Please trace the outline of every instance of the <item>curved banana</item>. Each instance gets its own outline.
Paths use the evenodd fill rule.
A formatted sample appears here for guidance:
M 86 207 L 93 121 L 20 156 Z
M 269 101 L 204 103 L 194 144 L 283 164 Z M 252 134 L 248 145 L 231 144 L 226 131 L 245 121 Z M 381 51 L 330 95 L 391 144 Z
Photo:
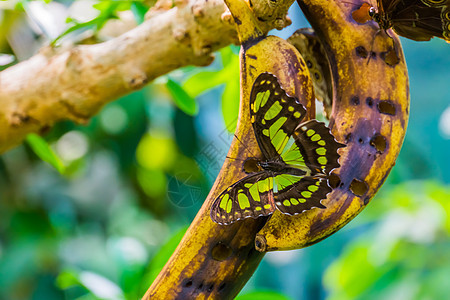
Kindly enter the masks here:
M 254 271 L 264 255 L 254 249 L 255 236 L 267 220 L 267 216 L 256 219 L 246 219 L 227 226 L 216 224 L 210 218 L 211 205 L 222 191 L 247 174 L 242 171 L 242 160 L 227 159 L 224 164 L 209 195 L 201 209 L 169 261 L 146 293 L 143 299 L 201 299 L 205 298 L 218 299 L 229 299 L 236 295 Z M 246 2 L 242 0 L 225 0 L 234 18 L 242 45 L 240 55 L 241 85 L 239 118 L 236 134 L 227 156 L 234 158 L 248 157 L 250 153 L 260 153 L 250 120 L 249 103 L 251 89 L 254 81 L 259 74 L 269 72 L 275 75 L 283 88 L 288 94 L 297 96 L 310 113 L 310 118 L 314 116 L 314 94 L 311 79 L 306 64 L 296 49 L 283 39 L 273 36 L 268 36 L 258 27 L 258 23 Z
M 320 241 L 338 230 L 352 219 L 366 206 L 387 177 L 397 158 L 405 135 L 409 111 L 409 84 L 406 66 L 400 43 L 396 35 L 391 32 L 397 49 L 393 49 L 392 39 L 377 33 L 378 27 L 374 24 L 358 25 L 351 17 L 352 11 L 358 8 L 363 1 L 355 1 L 355 5 L 343 1 L 299 0 L 298 2 L 322 43 L 327 53 L 330 62 L 333 86 L 333 105 L 330 120 L 330 128 L 338 141 L 346 143 L 347 147 L 339 150 L 341 157 L 339 161 L 341 166 L 330 180 L 335 188 L 323 202 L 327 209 L 314 209 L 297 216 L 291 217 L 275 212 L 256 237 L 256 246 L 259 251 L 268 251 L 294 249 L 305 247 Z

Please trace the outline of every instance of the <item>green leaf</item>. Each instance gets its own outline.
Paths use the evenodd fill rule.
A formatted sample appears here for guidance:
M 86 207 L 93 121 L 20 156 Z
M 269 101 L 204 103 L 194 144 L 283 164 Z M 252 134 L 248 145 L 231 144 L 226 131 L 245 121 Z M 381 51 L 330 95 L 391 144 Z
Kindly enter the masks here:
M 426 183 L 425 187 L 426 189 L 426 195 L 429 195 L 429 197 L 438 203 L 442 206 L 442 211 L 446 214 L 445 219 L 445 223 L 444 227 L 450 234 L 450 201 L 447 200 L 450 199 L 450 188 L 442 185 L 441 183 L 431 181 L 431 182 Z
M 99 15 L 93 19 L 85 22 L 79 22 L 68 17 L 68 22 L 72 22 L 75 24 L 70 27 L 52 41 L 51 44 L 53 46 L 62 38 L 71 33 L 77 31 L 83 32 L 89 29 L 92 29 L 97 32 L 111 19 L 117 19 L 116 11 L 119 10 L 121 2 L 119 2 L 111 1 L 113 2 L 106 1 L 102 2 L 98 2 L 92 6 L 100 11 Z
M 373 258 L 374 255 L 370 248 L 370 244 L 366 239 L 352 243 L 345 251 L 340 258 L 331 264 L 326 271 L 323 278 L 323 282 L 326 289 L 330 295 L 330 299 L 358 299 L 362 297 L 366 291 L 372 288 L 383 275 L 387 273 L 392 266 L 388 263 L 377 265 L 377 260 Z
M 230 64 L 232 61 L 234 54 L 231 48 L 232 47 L 224 47 L 226 48 L 222 48 L 220 51 L 222 63 L 224 67 Z
M 80 23 L 76 23 L 76 24 L 70 27 L 53 40 L 51 43 L 52 46 L 56 44 L 60 39 L 73 32 L 78 31 L 83 32 L 89 29 L 95 29 L 97 24 L 97 20 L 95 19 L 90 21 Z
M 239 97 L 240 89 L 239 78 L 234 78 L 234 80 L 229 80 L 225 88 L 224 92 L 222 96 L 222 112 L 226 128 L 230 132 L 234 132 L 236 128 L 237 124 L 239 109 Z
M 131 4 L 127 1 L 100 1 L 98 2 L 93 4 L 92 7 L 100 11 L 100 15 L 97 18 L 108 16 L 119 10 L 129 9 Z
M 239 57 L 240 47 L 235 45 L 231 45 L 229 46 L 221 49 L 220 51 L 222 63 L 224 67 L 226 67 L 230 65 L 237 64 L 239 60 Z
M 103 276 L 93 272 L 87 271 L 65 270 L 59 274 L 56 280 L 56 284 L 59 288 L 63 289 L 67 289 L 74 286 L 78 286 L 82 287 L 88 291 L 93 297 L 89 297 L 86 299 L 124 299 L 123 292 L 117 284 L 109 279 Z
M 145 15 L 149 9 L 149 7 L 145 5 L 141 2 L 137 1 L 133 1 L 130 8 L 132 12 L 137 23 L 139 24 L 143 23 L 145 19 Z
M 61 289 L 67 289 L 73 286 L 77 285 L 81 285 L 80 281 L 79 280 L 77 272 L 73 270 L 63 270 L 57 277 L 56 280 L 56 285 Z
M 187 114 L 192 116 L 197 114 L 198 112 L 198 107 L 196 102 L 178 83 L 173 80 L 169 78 L 166 84 L 166 86 L 174 101 L 177 106 L 183 111 Z
M 221 50 L 221 54 L 223 65 L 223 69 L 219 71 L 206 71 L 197 73 L 189 78 L 184 82 L 183 87 L 188 94 L 192 97 L 195 97 L 199 95 L 208 90 L 218 86 L 221 84 L 226 84 L 231 81 L 235 82 L 239 82 L 239 56 L 233 53 L 232 49 L 228 47 Z
M 184 82 L 183 87 L 186 92 L 192 97 L 196 97 L 208 90 L 216 87 L 227 82 L 226 73 L 222 71 L 203 71 L 205 72 L 200 72 L 192 76 Z
M 274 300 L 272 299 L 281 300 L 290 300 L 290 298 L 280 293 L 272 291 L 253 291 L 255 292 L 246 293 L 242 295 L 239 295 L 234 299 L 239 300 Z
M 36 134 L 29 134 L 26 139 L 26 140 L 31 148 L 39 158 L 53 166 L 59 173 L 64 174 L 66 169 L 61 159 L 57 156 L 44 139 Z
M 173 235 L 159 250 L 154 256 L 151 261 L 149 266 L 149 270 L 143 281 L 142 287 L 145 287 L 145 291 L 155 279 L 169 259 L 172 254 L 180 242 L 182 238 L 186 232 L 188 227 L 184 227 Z

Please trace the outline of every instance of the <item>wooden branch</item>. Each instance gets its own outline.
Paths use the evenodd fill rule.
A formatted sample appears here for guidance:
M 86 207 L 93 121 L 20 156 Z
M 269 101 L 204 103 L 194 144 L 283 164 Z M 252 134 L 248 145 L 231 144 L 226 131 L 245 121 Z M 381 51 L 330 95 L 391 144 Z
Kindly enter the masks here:
M 213 60 L 212 52 L 231 43 L 237 43 L 237 38 L 232 19 L 226 15 L 223 0 L 178 0 L 172 9 L 172 2 L 162 1 L 149 13 L 148 20 L 134 29 L 116 38 L 101 44 L 76 46 L 69 49 L 55 49 L 47 47 L 28 60 L 0 72 L 0 153 L 20 144 L 28 133 L 45 131 L 56 122 L 69 119 L 79 123 L 85 123 L 107 103 L 143 86 L 157 77 L 184 66 L 191 65 L 204 66 L 210 64 Z M 275 6 L 268 0 L 254 1 L 259 3 L 255 13 L 263 22 L 265 30 L 290 24 L 286 16 L 287 8 L 292 4 L 292 0 L 282 1 Z M 270 3 L 273 11 L 268 10 L 262 3 Z

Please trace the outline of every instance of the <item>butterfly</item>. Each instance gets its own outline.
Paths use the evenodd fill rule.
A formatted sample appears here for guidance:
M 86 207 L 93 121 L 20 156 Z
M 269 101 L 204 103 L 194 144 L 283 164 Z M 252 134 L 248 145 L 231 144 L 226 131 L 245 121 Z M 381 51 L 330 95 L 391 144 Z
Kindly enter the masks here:
M 450 0 L 377 0 L 377 9 L 367 2 L 363 3 L 361 7 L 353 12 L 352 16 L 355 21 L 361 24 L 371 20 L 376 21 L 381 29 L 385 31 L 391 27 L 398 35 L 417 41 L 428 41 L 433 37 L 438 37 L 450 43 Z
M 287 40 L 291 44 L 301 53 L 310 72 L 314 88 L 314 92 L 317 100 L 319 100 L 324 105 L 324 113 L 327 118 L 330 118 L 332 107 L 332 83 L 331 70 L 326 52 L 322 44 L 312 28 L 301 28 L 294 32 Z
M 243 169 L 248 175 L 230 186 L 217 197 L 212 205 L 210 215 L 213 221 L 220 224 L 228 225 L 238 220 L 250 217 L 255 218 L 272 214 L 277 209 L 284 214 L 295 215 L 314 208 L 326 208 L 320 203 L 332 190 L 328 183 L 328 176 L 332 170 L 339 167 L 337 149 L 346 146 L 337 142 L 324 123 L 314 120 L 300 122 L 306 114 L 306 109 L 299 103 L 298 99 L 291 97 L 282 89 L 276 77 L 269 73 L 262 73 L 256 79 L 253 84 L 250 96 L 250 117 L 257 142 L 263 158 L 248 157 L 243 164 Z

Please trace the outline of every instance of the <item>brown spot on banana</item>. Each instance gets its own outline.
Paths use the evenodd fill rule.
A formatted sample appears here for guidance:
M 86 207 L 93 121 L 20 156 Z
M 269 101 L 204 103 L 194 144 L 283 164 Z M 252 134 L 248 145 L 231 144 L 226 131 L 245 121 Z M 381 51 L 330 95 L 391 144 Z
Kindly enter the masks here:
M 276 212 L 257 235 L 255 245 L 259 251 L 285 250 L 302 248 L 320 241 L 338 230 L 352 219 L 364 208 L 380 187 L 392 168 L 399 153 L 405 134 L 408 119 L 409 105 L 409 87 L 407 71 L 400 43 L 396 35 L 389 31 L 392 38 L 387 37 L 383 34 L 377 34 L 378 29 L 374 24 L 359 25 L 351 19 L 352 10 L 362 1 L 357 1 L 353 4 L 339 1 L 303 0 L 298 2 L 324 46 L 330 62 L 333 84 L 333 104 L 330 125 L 333 133 L 338 141 L 347 143 L 347 147 L 340 150 L 340 168 L 335 171 L 331 181 L 336 187 L 323 202 L 327 209 L 314 209 L 292 217 Z M 397 50 L 398 63 L 392 65 L 392 59 L 385 61 L 381 53 L 391 53 Z

